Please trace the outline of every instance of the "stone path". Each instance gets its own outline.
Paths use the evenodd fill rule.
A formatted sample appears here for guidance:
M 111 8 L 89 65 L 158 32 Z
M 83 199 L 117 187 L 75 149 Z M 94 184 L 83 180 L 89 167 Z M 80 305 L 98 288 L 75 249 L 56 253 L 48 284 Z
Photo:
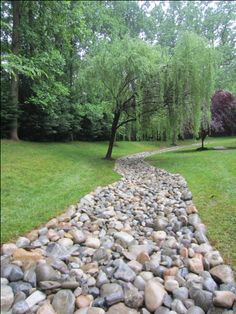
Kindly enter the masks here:
M 31 232 L 25 237 L 21 237 L 15 242 L 2 245 L 1 267 L 1 313 L 21 314 L 25 313 L 50 314 L 135 314 L 139 313 L 146 314 L 152 313 L 159 314 L 236 314 L 236 287 L 231 268 L 225 264 L 218 251 L 211 247 L 205 235 L 206 227 L 202 224 L 192 201 L 192 196 L 183 177 L 150 166 L 143 159 L 152 153 L 143 153 L 119 159 L 115 168 L 123 177 L 120 181 L 103 188 L 99 187 L 93 192 L 87 195 L 76 205 L 70 206 L 66 213 L 49 221 L 43 228 Z

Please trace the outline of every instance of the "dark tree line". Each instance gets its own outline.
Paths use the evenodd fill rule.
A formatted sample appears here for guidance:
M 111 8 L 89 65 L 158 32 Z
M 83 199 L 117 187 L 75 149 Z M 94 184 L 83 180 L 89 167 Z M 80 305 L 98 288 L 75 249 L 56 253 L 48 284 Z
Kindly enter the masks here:
M 231 95 L 235 93 L 235 19 L 235 1 L 218 2 L 213 6 L 211 1 L 172 1 L 155 4 L 151 1 L 146 1 L 141 4 L 136 1 L 41 1 L 18 0 L 19 1 L 1 1 L 1 58 L 1 136 L 13 139 L 36 140 L 110 140 L 107 157 L 111 157 L 112 149 L 115 139 L 145 139 L 172 138 L 174 143 L 179 136 L 186 134 L 197 135 L 200 124 L 205 131 L 210 122 L 210 100 L 214 90 L 225 90 Z M 229 102 L 226 97 L 223 107 L 228 108 L 233 101 Z M 199 55 L 197 49 L 203 49 L 203 53 Z M 225 128 L 222 132 L 229 133 L 229 129 Z M 205 90 L 206 82 L 210 87 Z M 214 124 L 220 123 L 213 120 Z M 204 83 L 198 83 L 203 79 Z

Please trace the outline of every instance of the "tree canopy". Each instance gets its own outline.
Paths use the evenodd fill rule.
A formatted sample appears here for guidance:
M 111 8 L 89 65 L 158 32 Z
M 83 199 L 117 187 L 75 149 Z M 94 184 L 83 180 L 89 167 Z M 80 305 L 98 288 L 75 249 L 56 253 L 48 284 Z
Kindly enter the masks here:
M 209 124 L 211 115 L 210 106 L 211 98 L 215 90 L 224 90 L 234 94 L 236 90 L 236 71 L 235 22 L 236 3 L 232 1 L 219 2 L 211 1 L 91 1 L 4 1 L 1 4 L 2 29 L 1 34 L 1 76 L 2 92 L 1 129 L 2 137 L 20 138 L 27 140 L 38 140 L 111 139 L 107 157 L 111 157 L 111 151 L 115 138 L 138 139 L 172 138 L 173 144 L 179 136 L 191 135 L 196 136 L 201 126 L 206 128 Z

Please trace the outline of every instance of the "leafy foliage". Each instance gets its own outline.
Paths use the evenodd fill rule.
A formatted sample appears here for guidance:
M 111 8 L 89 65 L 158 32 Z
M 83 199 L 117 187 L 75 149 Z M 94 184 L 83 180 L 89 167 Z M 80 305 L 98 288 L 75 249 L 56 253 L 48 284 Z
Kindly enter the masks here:
M 211 130 L 213 134 L 220 134 L 225 133 L 229 135 L 236 131 L 236 98 L 229 92 L 221 90 L 217 91 L 216 91 L 212 98 L 212 107 L 211 109 L 212 113 Z

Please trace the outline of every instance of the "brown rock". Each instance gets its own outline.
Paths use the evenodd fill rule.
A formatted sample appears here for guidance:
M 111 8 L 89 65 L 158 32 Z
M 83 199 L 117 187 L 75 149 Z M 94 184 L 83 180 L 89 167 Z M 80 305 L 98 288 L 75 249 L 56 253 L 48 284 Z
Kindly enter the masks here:
M 20 248 L 16 250 L 15 251 L 13 254 L 13 258 L 14 262 L 16 260 L 22 262 L 23 268 L 30 267 L 28 266 L 36 265 L 39 261 L 43 259 L 42 253 L 36 249 L 36 250 L 29 251 L 31 252 L 25 250 L 25 249 Z
M 48 229 L 52 228 L 56 228 L 58 224 L 58 220 L 55 218 L 51 219 L 46 225 L 46 226 Z
M 56 313 L 53 308 L 49 301 L 47 301 L 41 306 L 40 307 L 37 312 L 37 314 L 56 314 Z
M 145 262 L 150 261 L 150 258 L 148 253 L 146 252 L 142 252 L 137 256 L 137 260 L 136 258 L 137 262 L 138 262 L 143 265 Z
M 188 257 L 188 249 L 184 247 L 180 249 L 180 255 L 183 257 Z
M 28 238 L 31 242 L 37 239 L 38 237 L 38 230 L 33 230 L 29 233 L 28 233 L 26 237 Z
M 108 311 L 107 310 L 107 314 L 138 314 L 138 312 L 137 311 L 126 306 L 125 305 L 124 303 L 120 303 L 116 304 L 110 307 Z
M 2 248 L 1 250 L 3 255 L 7 255 L 10 256 L 14 253 L 17 248 L 17 246 L 13 243 L 6 243 L 8 244 L 4 244 L 3 243 Z
M 93 299 L 92 299 L 90 295 L 81 295 L 77 297 L 75 302 L 78 309 L 79 308 L 85 308 L 89 306 L 90 306 L 91 303 Z
M 86 273 L 93 274 L 97 272 L 98 272 L 98 263 L 96 262 L 92 262 L 94 263 L 89 263 L 82 266 L 81 267 L 82 270 Z
M 154 312 L 157 308 L 161 306 L 165 295 L 167 293 L 164 288 L 162 284 L 160 284 L 155 278 L 148 281 L 145 286 L 145 303 L 146 307 L 150 312 Z
M 232 307 L 235 300 L 236 300 L 236 296 L 233 292 L 229 291 L 215 291 L 215 295 L 213 299 L 213 302 L 215 306 L 223 307 L 226 308 L 230 308 Z
M 96 307 L 91 307 L 90 309 L 89 307 L 87 314 L 105 314 L 105 311 L 103 309 Z
M 177 273 L 179 269 L 178 267 L 171 267 L 173 268 L 166 269 L 164 272 L 164 280 L 166 276 L 176 276 Z
M 234 281 L 234 277 L 232 269 L 227 265 L 219 265 L 214 267 L 210 270 L 210 274 L 214 277 L 217 282 L 222 283 L 230 283 Z
M 202 255 L 200 254 L 196 254 L 194 255 L 196 256 L 191 259 L 189 259 L 189 269 L 193 272 L 197 274 L 198 274 L 203 271 L 204 271 L 203 263 L 202 259 Z
M 198 212 L 197 208 L 193 205 L 192 205 L 188 207 L 187 208 L 186 210 L 188 214 L 198 213 L 196 212 Z
M 129 263 L 128 261 L 128 265 L 131 269 L 135 271 L 135 273 L 138 273 L 142 271 L 143 265 L 137 261 L 133 260 L 132 259 Z

